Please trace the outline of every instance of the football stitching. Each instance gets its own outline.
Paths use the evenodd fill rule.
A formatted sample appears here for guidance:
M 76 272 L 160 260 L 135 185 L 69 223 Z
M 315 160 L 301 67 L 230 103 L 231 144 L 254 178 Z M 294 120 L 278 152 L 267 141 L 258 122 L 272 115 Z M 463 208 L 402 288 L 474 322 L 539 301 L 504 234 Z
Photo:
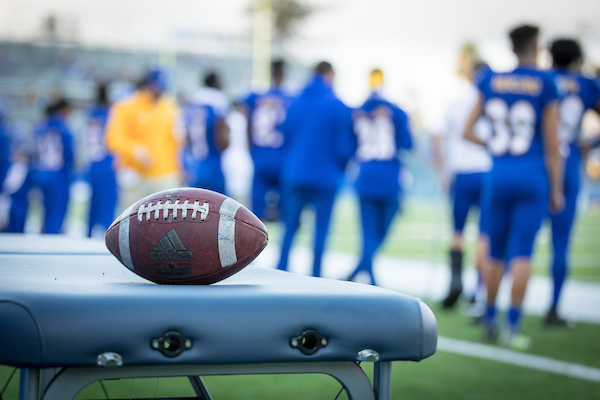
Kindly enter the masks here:
M 192 210 L 192 220 L 195 220 L 198 212 L 199 212 L 201 221 L 204 221 L 208 215 L 209 211 L 209 202 L 204 202 L 201 206 L 199 201 L 197 199 L 194 203 L 190 203 L 189 200 L 185 200 L 182 204 L 179 199 L 174 202 L 168 200 L 163 203 L 159 200 L 155 205 L 152 201 L 148 205 L 142 204 L 139 208 L 137 214 L 137 218 L 139 222 L 143 221 L 143 215 L 146 214 L 146 221 L 151 221 L 151 214 L 154 213 L 154 219 L 157 220 L 160 218 L 160 211 L 163 211 L 163 217 L 166 221 L 170 216 L 169 211 L 173 211 L 172 219 L 176 219 L 178 215 L 178 210 L 182 210 L 182 219 L 186 219 L 188 211 Z

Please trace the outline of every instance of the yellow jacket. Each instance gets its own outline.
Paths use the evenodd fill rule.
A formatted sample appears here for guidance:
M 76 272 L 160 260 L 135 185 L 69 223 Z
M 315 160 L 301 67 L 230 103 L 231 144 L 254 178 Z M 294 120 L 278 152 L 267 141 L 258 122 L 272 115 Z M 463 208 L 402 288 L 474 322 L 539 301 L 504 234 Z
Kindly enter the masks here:
M 130 97 L 116 104 L 111 108 L 106 130 L 105 142 L 107 149 L 115 155 L 119 168 L 128 167 L 134 169 L 143 176 L 151 178 L 160 177 L 180 171 L 179 157 L 183 139 L 183 135 L 179 109 L 175 102 L 163 96 L 154 102 L 149 92 L 139 91 Z

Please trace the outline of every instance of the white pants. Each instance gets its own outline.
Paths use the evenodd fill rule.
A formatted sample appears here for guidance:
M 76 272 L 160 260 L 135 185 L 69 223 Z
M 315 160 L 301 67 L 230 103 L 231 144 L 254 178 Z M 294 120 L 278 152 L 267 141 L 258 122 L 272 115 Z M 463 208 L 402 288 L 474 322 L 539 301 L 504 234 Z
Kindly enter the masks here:
M 140 175 L 137 171 L 127 168 L 126 167 L 118 171 L 116 176 L 119 192 L 119 213 L 123 211 L 132 204 L 143 198 L 156 192 L 179 187 L 182 185 L 180 174 L 176 172 L 158 177 L 145 177 Z

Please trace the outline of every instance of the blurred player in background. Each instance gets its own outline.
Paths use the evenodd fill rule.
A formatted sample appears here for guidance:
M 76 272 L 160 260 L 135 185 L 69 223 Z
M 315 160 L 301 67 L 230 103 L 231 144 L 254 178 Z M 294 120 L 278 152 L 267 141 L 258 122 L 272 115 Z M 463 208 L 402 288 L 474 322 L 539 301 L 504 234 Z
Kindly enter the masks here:
M 0 191 L 2 190 L 1 186 L 3 183 L 10 167 L 10 144 L 7 126 L 6 115 L 4 104 L 0 101 Z
M 356 157 L 359 167 L 359 173 L 355 185 L 360 201 L 363 245 L 361 261 L 347 280 L 353 280 L 360 272 L 366 272 L 371 284 L 376 285 L 372 267 L 375 253 L 384 241 L 388 230 L 401 204 L 400 199 L 401 190 L 400 181 L 401 165 L 398 152 L 402 149 L 412 149 L 412 141 L 407 115 L 396 105 L 384 99 L 381 93 L 384 77 L 381 70 L 376 69 L 371 72 L 369 85 L 372 93 L 361 107 L 353 113 L 354 129 L 358 142 Z
M 8 125 L 6 119 L 6 110 L 3 102 L 0 100 L 0 230 L 4 229 L 8 226 L 10 207 L 10 194 L 4 184 L 6 178 L 11 165 L 10 154 L 10 140 L 8 130 Z
M 248 121 L 248 134 L 252 159 L 254 164 L 254 173 L 252 189 L 252 210 L 259 218 L 269 220 L 277 220 L 279 216 L 281 192 L 280 187 L 280 176 L 283 135 L 278 129 L 285 119 L 292 98 L 284 92 L 281 86 L 284 78 L 284 63 L 281 59 L 271 64 L 272 82 L 271 89 L 265 94 L 251 94 L 244 102 L 247 109 Z
M 483 287 L 483 274 L 482 270 L 488 247 L 487 237 L 484 233 L 481 209 L 481 192 L 484 175 L 490 170 L 492 162 L 486 149 L 466 140 L 462 136 L 467 119 L 479 96 L 476 79 L 480 79 L 487 66 L 479 60 L 472 46 L 464 46 L 460 57 L 459 76 L 464 79 L 465 84 L 459 97 L 451 103 L 446 112 L 442 128 L 433 139 L 433 145 L 437 171 L 442 176 L 444 190 L 447 186 L 447 179 L 444 175 L 449 174 L 454 229 L 450 251 L 450 263 L 452 276 L 448 294 L 441 304 L 445 307 L 453 307 L 463 290 L 462 280 L 463 258 L 463 231 L 469 211 L 474 207 L 480 207 L 480 217 L 479 226 L 480 234 L 477 246 L 475 262 L 478 273 L 478 280 L 477 287 L 470 300 L 474 305 L 479 289 Z M 447 157 L 443 156 L 441 140 L 447 139 Z
M 186 135 L 186 142 L 183 154 L 183 161 L 185 173 L 185 183 L 190 186 L 208 189 L 225 194 L 225 180 L 221 164 L 221 154 L 229 146 L 229 128 L 225 120 L 230 107 L 226 98 L 221 91 L 220 81 L 217 74 L 211 72 L 204 80 L 205 87 L 198 91 L 184 110 L 184 116 Z
M 569 39 L 560 39 L 551 44 L 550 50 L 553 60 L 553 67 L 555 75 L 555 82 L 562 97 L 560 104 L 560 120 L 558 132 L 563 154 L 567 157 L 564 181 L 565 207 L 563 211 L 557 214 L 551 215 L 553 248 L 554 252 L 552 267 L 552 274 L 554 281 L 553 295 L 551 306 L 545 321 L 548 326 L 562 326 L 567 325 L 566 321 L 557 314 L 557 307 L 562 287 L 568 271 L 567 257 L 571 230 L 575 218 L 577 198 L 580 183 L 581 139 L 581 121 L 586 110 L 593 109 L 600 114 L 600 83 L 595 79 L 583 77 L 580 72 L 583 56 L 579 43 Z
M 107 149 L 114 155 L 117 167 L 117 182 L 119 190 L 120 210 L 124 209 L 138 200 L 152 193 L 182 185 L 179 159 L 183 140 L 182 125 L 179 109 L 175 102 L 164 94 L 169 88 L 169 76 L 164 70 L 154 69 L 149 71 L 139 88 L 133 95 L 118 102 L 112 107 L 107 125 L 105 141 Z
M 28 194 L 33 187 L 39 188 L 43 195 L 44 219 L 42 233 L 56 234 L 61 232 L 62 226 L 66 215 L 69 199 L 69 191 L 72 178 L 74 156 L 71 132 L 67 125 L 67 118 L 71 109 L 69 102 L 61 98 L 46 108 L 46 118 L 35 128 L 34 134 L 35 150 L 27 172 L 27 162 L 22 154 L 18 163 L 15 163 L 15 168 L 21 167 L 19 171 L 13 171 L 18 182 L 11 197 L 10 223 L 7 231 L 23 233 L 28 209 Z
M 183 154 L 183 162 L 185 173 L 185 185 L 213 190 L 225 194 L 225 178 L 221 164 L 221 154 L 229 145 L 229 127 L 225 119 L 230 108 L 229 102 L 221 90 L 221 84 L 217 73 L 209 73 L 204 80 L 204 87 L 197 92 L 184 110 L 184 116 L 186 136 L 186 142 Z
M 314 253 L 313 276 L 321 276 L 321 262 L 336 192 L 342 180 L 347 161 L 354 153 L 356 146 L 356 140 L 352 131 L 351 110 L 342 103 L 335 95 L 332 87 L 335 74 L 332 66 L 327 62 L 321 62 L 316 66 L 314 75 L 298 98 L 292 102 L 281 130 L 284 137 L 281 177 L 285 200 L 283 216 L 285 231 L 278 268 L 286 271 L 288 267 L 288 258 L 294 236 L 299 226 L 301 213 L 304 207 L 310 204 L 314 207 L 316 219 Z
M 89 147 L 91 161 L 88 173 L 88 177 L 92 192 L 88 217 L 88 236 L 102 237 L 114 219 L 117 205 L 117 186 L 113 167 L 114 159 L 106 150 L 104 143 L 105 130 L 110 106 L 107 90 L 107 85 L 102 84 L 97 87 L 96 98 L 96 104 L 89 110 L 86 134 L 87 143 Z
M 464 137 L 483 146 L 487 145 L 493 158 L 493 166 L 484 184 L 485 209 L 489 214 L 490 257 L 486 275 L 488 305 L 483 319 L 484 337 L 488 340 L 496 340 L 498 335 L 495 304 L 498 290 L 506 265 L 511 269 L 513 278 L 511 293 L 511 305 L 507 315 L 507 325 L 501 336 L 502 343 L 515 349 L 527 349 L 530 345 L 530 339 L 520 333 L 521 309 L 531 270 L 530 260 L 536 235 L 547 212 L 549 199 L 553 213 L 562 210 L 564 203 L 562 165 L 557 132 L 558 114 L 558 96 L 557 89 L 550 75 L 537 69 L 538 28 L 526 25 L 510 30 L 510 37 L 520 65 L 510 73 L 488 73 L 479 84 L 480 96 L 465 126 Z M 482 115 L 492 124 L 491 135 L 486 142 L 473 133 L 474 125 Z
M 215 72 L 208 72 L 203 79 L 203 86 L 199 89 L 196 92 L 192 97 L 191 102 L 198 104 L 205 104 L 211 106 L 219 116 L 225 118 L 229 113 L 231 109 L 231 105 L 230 102 L 222 89 L 222 83 L 219 75 Z

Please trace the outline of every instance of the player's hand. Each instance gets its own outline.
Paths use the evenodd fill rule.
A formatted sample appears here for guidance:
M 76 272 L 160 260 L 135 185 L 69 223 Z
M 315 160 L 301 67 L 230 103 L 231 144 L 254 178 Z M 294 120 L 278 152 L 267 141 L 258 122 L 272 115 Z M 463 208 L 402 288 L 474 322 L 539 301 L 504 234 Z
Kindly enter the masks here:
M 133 155 L 135 159 L 139 164 L 145 168 L 150 168 L 153 164 L 153 160 L 149 152 L 146 147 L 138 143 L 133 150 Z
M 550 212 L 553 214 L 557 214 L 561 212 L 564 208 L 565 204 L 565 199 L 563 191 L 552 190 L 550 198 Z

